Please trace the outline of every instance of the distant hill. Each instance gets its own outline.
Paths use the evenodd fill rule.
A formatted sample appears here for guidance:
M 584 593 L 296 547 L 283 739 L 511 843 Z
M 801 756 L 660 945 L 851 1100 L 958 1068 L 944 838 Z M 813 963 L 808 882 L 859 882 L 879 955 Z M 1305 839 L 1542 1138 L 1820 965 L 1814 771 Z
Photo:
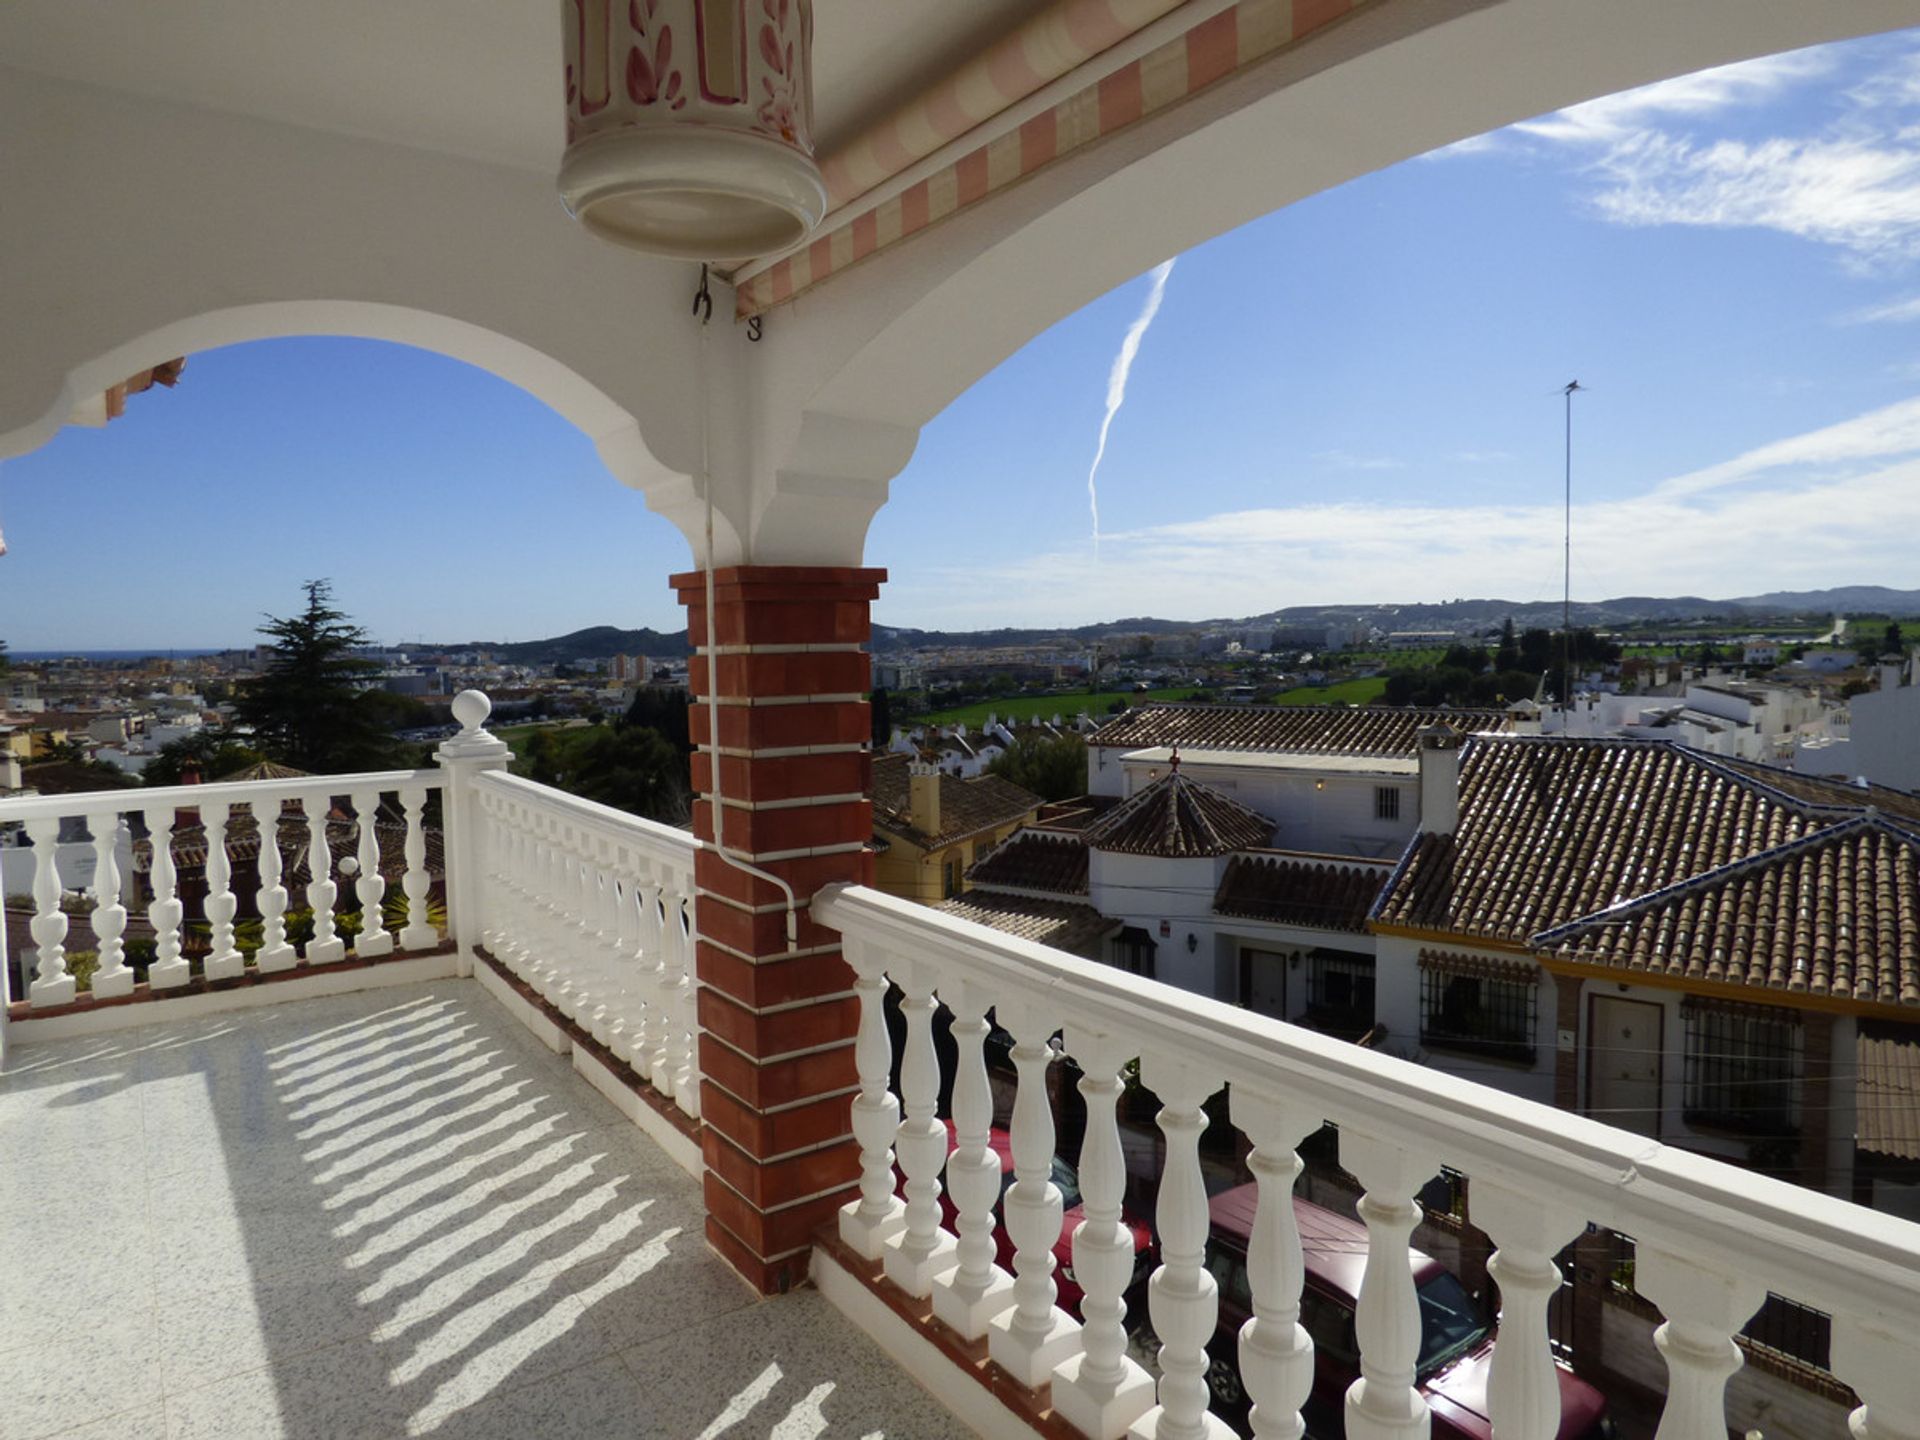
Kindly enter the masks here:
M 1559 625 L 1562 610 L 1559 601 L 1525 602 L 1488 598 L 1435 603 L 1290 606 L 1260 616 L 1187 621 L 1132 617 L 1074 627 L 1005 628 L 974 631 L 939 631 L 874 624 L 870 647 L 877 652 L 930 648 L 969 649 L 1055 645 L 1091 646 L 1141 634 L 1172 634 L 1211 628 L 1363 623 L 1387 630 L 1495 628 L 1511 617 L 1516 627 Z M 1730 622 L 1755 625 L 1765 618 L 1784 620 L 1852 613 L 1920 616 L 1920 590 L 1898 590 L 1877 586 L 1849 586 L 1817 591 L 1781 592 L 1722 600 L 1693 596 L 1659 597 L 1633 596 L 1572 603 L 1574 624 L 1602 627 L 1649 623 Z M 622 654 L 641 654 L 658 659 L 679 659 L 688 656 L 687 633 L 595 626 L 548 639 L 522 642 L 472 641 L 439 649 L 485 649 L 515 664 L 552 664 Z

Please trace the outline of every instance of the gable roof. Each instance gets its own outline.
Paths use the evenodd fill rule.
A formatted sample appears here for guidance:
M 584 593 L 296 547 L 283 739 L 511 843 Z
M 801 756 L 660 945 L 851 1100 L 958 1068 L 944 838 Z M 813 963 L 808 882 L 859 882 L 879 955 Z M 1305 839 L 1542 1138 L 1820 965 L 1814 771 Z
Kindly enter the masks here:
M 1084 896 L 1088 891 L 1088 849 L 1081 836 L 1031 828 L 1016 833 L 969 869 L 966 876 L 972 885 Z
M 1274 822 L 1214 789 L 1175 770 L 1141 790 L 1084 830 L 1084 842 L 1091 848 L 1110 852 L 1173 858 L 1194 858 L 1216 856 L 1265 844 L 1272 836 Z
M 1800 838 L 1861 813 L 1863 805 L 1843 803 L 1851 787 L 1778 783 L 1784 772 L 1724 761 L 1667 741 L 1523 736 L 1481 736 L 1468 739 L 1461 756 L 1458 825 L 1453 835 L 1420 834 L 1407 849 L 1372 914 L 1376 922 L 1513 943 Z
M 1440 722 L 1466 732 L 1507 730 L 1511 723 L 1505 710 L 1442 709 L 1380 706 L 1261 706 L 1158 703 L 1135 707 L 1088 736 L 1088 745 L 1131 750 L 1165 746 L 1194 750 L 1241 750 L 1299 754 L 1327 754 L 1416 757 L 1419 731 Z
M 1320 929 L 1363 932 L 1368 913 L 1390 873 L 1388 866 L 1323 861 L 1297 855 L 1258 852 L 1236 855 L 1230 860 L 1213 900 L 1213 912 L 1225 916 Z
M 1920 838 L 1870 812 L 1545 932 L 1534 943 L 1553 957 L 1647 973 L 1894 1005 L 1920 1005 Z
M 935 848 L 1013 823 L 1034 812 L 1042 803 L 1039 797 L 1001 777 L 989 774 L 963 780 L 940 774 L 940 831 L 930 834 L 916 827 L 911 812 L 911 789 L 906 754 L 875 755 L 872 766 L 873 825 L 924 849 Z

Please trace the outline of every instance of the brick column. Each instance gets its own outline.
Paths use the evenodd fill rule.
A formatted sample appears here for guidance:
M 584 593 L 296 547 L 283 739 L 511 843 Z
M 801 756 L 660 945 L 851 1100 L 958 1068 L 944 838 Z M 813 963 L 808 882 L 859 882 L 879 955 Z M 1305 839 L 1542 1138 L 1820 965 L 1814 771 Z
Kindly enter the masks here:
M 1579 1053 L 1582 1042 L 1580 1009 L 1583 989 L 1583 980 L 1559 973 L 1553 977 L 1556 999 L 1556 1011 L 1554 1103 L 1557 1108 L 1577 1113 L 1583 1111 L 1578 1084 Z M 1561 1048 L 1559 1041 L 1561 1032 L 1571 1032 L 1575 1039 L 1573 1048 Z
M 1824 1193 L 1830 1184 L 1829 1149 L 1832 1127 L 1833 1015 L 1814 1011 L 1802 1012 L 1804 1046 L 1798 1183 Z
M 858 1149 L 850 1129 L 857 1005 L 836 933 L 816 927 L 801 908 L 797 951 L 789 951 L 781 891 L 702 850 L 696 861 L 701 1092 L 708 1240 L 766 1294 L 805 1278 L 812 1233 L 857 1193 Z M 868 685 L 869 608 L 886 574 L 875 568 L 746 566 L 716 572 L 714 649 L 707 649 L 704 576 L 696 571 L 671 579 L 690 621 L 695 834 L 714 840 L 713 769 L 718 760 L 725 849 L 791 885 L 801 905 L 829 881 L 872 881 Z M 718 735 L 709 733 L 709 674 L 719 700 Z

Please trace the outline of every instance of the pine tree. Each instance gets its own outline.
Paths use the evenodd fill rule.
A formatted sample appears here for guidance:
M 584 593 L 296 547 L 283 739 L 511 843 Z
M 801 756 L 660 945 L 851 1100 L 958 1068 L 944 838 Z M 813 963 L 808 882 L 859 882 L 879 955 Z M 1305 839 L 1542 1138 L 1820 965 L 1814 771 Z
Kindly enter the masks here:
M 398 744 L 373 718 L 363 700 L 363 680 L 378 667 L 349 653 L 366 642 L 366 632 L 334 605 L 329 580 L 306 581 L 307 606 L 300 615 L 284 618 L 269 616 L 258 632 L 273 639 L 273 656 L 265 673 L 245 683 L 236 706 L 236 720 L 252 729 L 254 745 L 277 761 L 313 773 L 337 773 L 382 768 L 395 762 Z

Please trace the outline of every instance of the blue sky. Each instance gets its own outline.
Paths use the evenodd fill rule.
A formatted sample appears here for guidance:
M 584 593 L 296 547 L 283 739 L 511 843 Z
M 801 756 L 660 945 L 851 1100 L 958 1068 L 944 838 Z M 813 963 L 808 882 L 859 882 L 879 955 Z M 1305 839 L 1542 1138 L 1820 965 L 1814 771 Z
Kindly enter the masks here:
M 1134 359 L 1098 476 L 1102 536 L 1094 543 L 1086 486 L 1121 342 L 1142 317 L 1154 280 L 1137 278 L 1038 337 L 933 420 L 870 535 L 868 560 L 893 572 L 876 617 L 926 628 L 1077 623 L 1138 613 L 1196 619 L 1315 602 L 1558 597 L 1563 383 L 1576 378 L 1574 593 L 1583 599 L 1642 592 L 1729 595 L 1857 582 L 1913 587 L 1920 504 L 1920 38 L 1910 34 L 1792 54 L 1670 82 L 1543 118 L 1368 177 L 1227 234 L 1177 259 Z M 176 391 L 138 398 L 106 431 L 67 430 L 38 453 L 0 465 L 0 636 L 17 648 L 244 644 L 261 612 L 292 609 L 302 578 L 332 576 L 341 602 L 383 639 L 532 638 L 597 623 L 680 627 L 664 578 L 689 558 L 676 532 L 606 474 L 587 440 L 537 402 L 490 376 L 437 356 L 353 340 L 293 340 L 194 355 Z

